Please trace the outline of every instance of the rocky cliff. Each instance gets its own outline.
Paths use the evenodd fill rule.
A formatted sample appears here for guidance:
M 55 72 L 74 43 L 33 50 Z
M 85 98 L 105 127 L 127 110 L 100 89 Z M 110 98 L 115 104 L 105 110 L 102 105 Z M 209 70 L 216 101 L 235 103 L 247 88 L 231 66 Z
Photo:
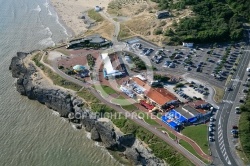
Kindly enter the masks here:
M 82 108 L 83 101 L 75 96 L 73 96 L 70 92 L 57 88 L 49 88 L 49 86 L 43 86 L 34 81 L 34 78 L 37 74 L 37 70 L 35 66 L 31 63 L 24 63 L 25 58 L 30 54 L 26 53 L 18 52 L 17 56 L 13 57 L 8 70 L 11 70 L 13 78 L 17 78 L 16 87 L 17 91 L 22 95 L 26 96 L 30 99 L 39 101 L 40 103 L 44 104 L 49 108 L 54 110 L 60 113 L 60 115 L 66 118 L 69 118 L 70 121 L 80 123 L 84 127 L 86 131 L 91 132 L 91 139 L 101 142 L 107 149 L 121 152 L 133 165 L 138 165 L 159 166 L 164 165 L 163 161 L 157 158 L 151 153 L 150 149 L 146 148 L 143 144 L 132 135 L 117 135 L 115 131 L 111 122 L 105 121 L 100 121 L 90 110 Z

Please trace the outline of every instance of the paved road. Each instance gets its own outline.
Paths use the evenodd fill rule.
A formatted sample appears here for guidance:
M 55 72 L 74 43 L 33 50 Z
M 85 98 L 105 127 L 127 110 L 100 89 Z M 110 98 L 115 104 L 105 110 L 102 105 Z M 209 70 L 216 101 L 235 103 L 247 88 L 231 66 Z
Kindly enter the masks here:
M 243 81 L 245 81 L 246 75 L 246 68 L 248 67 L 250 59 L 250 52 L 246 51 L 244 51 L 243 55 L 241 55 L 240 67 L 238 69 L 233 77 L 234 82 L 232 80 L 228 87 L 234 86 L 234 90 L 231 92 L 226 91 L 223 100 L 224 102 L 220 105 L 220 109 L 217 113 L 216 118 L 216 123 L 217 129 L 215 132 L 215 141 L 214 145 L 212 142 L 211 147 L 216 147 L 215 148 L 211 148 L 217 151 L 213 151 L 213 155 L 216 161 L 225 166 L 228 165 L 236 166 L 237 165 L 243 165 L 242 161 L 238 158 L 235 152 L 236 151 L 232 143 L 232 136 L 230 132 L 232 125 L 237 125 L 237 122 L 235 120 L 231 121 L 230 120 L 237 118 L 234 112 L 235 108 L 236 105 L 239 104 L 239 98 L 241 94 Z M 249 51 L 250 47 L 249 46 L 245 48 Z M 220 158 L 220 160 L 217 159 Z

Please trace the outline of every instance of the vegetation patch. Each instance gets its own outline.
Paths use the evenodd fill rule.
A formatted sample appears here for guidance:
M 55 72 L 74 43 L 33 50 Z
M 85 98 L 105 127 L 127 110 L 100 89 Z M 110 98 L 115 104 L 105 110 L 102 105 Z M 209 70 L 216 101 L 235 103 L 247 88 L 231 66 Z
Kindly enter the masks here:
M 198 154 L 197 153 L 193 147 L 187 142 L 183 140 L 180 140 L 179 143 L 181 145 L 191 153 L 204 162 L 208 164 L 209 164 L 209 161 L 208 161 L 203 158 Z
M 137 110 L 137 107 L 133 105 L 129 100 L 128 102 L 128 99 L 123 98 L 125 97 L 120 96 L 119 97 L 112 100 L 111 102 L 119 105 L 124 109 L 128 111 L 133 111 Z
M 216 87 L 216 86 L 213 87 L 215 90 L 214 100 L 218 103 L 220 103 L 222 101 L 224 94 L 224 89 Z
M 110 117 L 111 120 L 123 133 L 128 134 L 133 133 L 136 137 L 142 141 L 144 141 L 151 148 L 153 153 L 158 157 L 164 160 L 169 164 L 171 165 L 186 166 L 192 166 L 193 164 L 187 159 L 179 153 L 166 143 L 156 136 L 144 128 L 136 124 L 131 120 L 124 117 L 123 115 L 119 114 L 115 114 L 115 116 Z M 88 90 L 84 88 L 79 92 L 77 94 L 88 102 L 92 102 L 97 104 L 101 104 L 99 100 L 94 97 Z M 114 112 L 116 111 L 111 108 L 107 107 L 105 108 L 108 108 L 110 112 Z
M 182 18 L 175 27 L 174 33 L 170 37 L 170 41 L 176 43 L 181 43 L 182 41 L 193 42 L 205 42 L 203 43 L 212 42 L 219 42 L 231 40 L 240 40 L 243 36 L 243 26 L 244 18 L 250 20 L 249 12 L 250 4 L 248 0 L 235 1 L 233 0 L 223 1 L 205 0 L 207 1 L 193 0 L 180 0 L 176 2 L 169 0 L 151 0 L 158 3 L 161 10 L 166 9 L 171 11 L 176 10 L 180 11 L 189 8 L 195 13 L 195 17 L 190 17 Z
M 89 54 L 87 56 L 87 60 L 88 64 L 90 67 L 91 70 L 95 65 L 95 63 L 96 59 L 91 55 L 93 54 Z
M 132 36 L 132 35 L 129 29 L 122 23 L 120 25 L 120 30 L 118 35 L 118 39 L 121 40 L 123 40 Z
M 167 133 L 171 139 L 175 140 L 176 138 L 176 136 L 170 131 L 163 127 L 157 129 L 162 130 L 166 132 L 167 132 Z
M 145 122 L 151 125 L 155 126 L 159 126 L 159 125 L 155 120 L 151 118 L 151 116 L 144 112 L 140 111 L 139 113 L 138 111 L 138 116 L 139 116 L 144 119 Z
M 120 128 L 123 133 L 127 134 L 132 133 L 138 138 L 142 141 L 144 141 L 152 150 L 156 157 L 158 157 L 166 161 L 169 165 L 182 166 L 189 166 L 193 165 L 192 163 L 183 156 L 177 152 L 174 148 L 170 146 L 155 135 L 144 128 L 136 124 L 132 121 L 129 119 L 127 119 L 123 116 L 119 118 L 121 119 L 113 118 L 112 121 L 116 126 Z
M 32 59 L 39 68 L 42 69 L 45 74 L 52 80 L 54 84 L 65 88 L 68 89 L 74 90 L 75 91 L 79 91 L 82 87 L 77 84 L 71 82 L 63 78 L 57 74 L 47 67 L 43 65 L 40 61 L 42 57 L 42 55 L 41 54 L 38 54 L 34 55 Z
M 106 98 L 107 97 L 109 96 L 107 95 L 116 94 L 117 92 L 115 90 L 108 86 L 104 85 L 95 85 L 94 88 L 95 88 L 99 91 L 101 91 L 99 92 L 103 95 L 102 96 Z
M 205 125 L 196 125 L 198 126 L 193 126 L 185 127 L 183 131 L 182 129 L 182 133 L 188 137 L 196 142 L 200 147 L 203 151 L 204 153 L 209 154 L 208 145 L 208 135 L 207 126 Z
M 246 102 L 240 107 L 241 113 L 239 124 L 239 135 L 241 147 L 237 148 L 239 151 L 241 155 L 241 157 L 246 164 L 246 165 L 250 164 L 250 144 L 249 140 L 250 136 L 250 101 L 250 97 L 248 93 L 247 97 Z
M 92 9 L 88 11 L 88 15 L 89 17 L 97 22 L 101 22 L 105 20 L 104 19 L 101 15 L 101 14 L 97 12 L 93 9 Z

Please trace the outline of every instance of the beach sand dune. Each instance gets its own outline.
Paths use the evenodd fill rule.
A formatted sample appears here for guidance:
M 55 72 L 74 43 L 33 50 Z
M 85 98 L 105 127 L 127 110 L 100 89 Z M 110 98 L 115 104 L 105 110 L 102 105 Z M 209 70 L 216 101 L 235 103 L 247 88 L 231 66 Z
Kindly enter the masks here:
M 81 19 L 81 17 L 86 10 L 92 9 L 96 6 L 99 6 L 103 8 L 106 10 L 108 5 L 111 0 L 50 0 L 51 3 L 55 8 L 62 21 L 73 31 L 75 36 L 77 36 L 84 33 L 87 30 L 86 25 L 84 22 L 84 19 Z

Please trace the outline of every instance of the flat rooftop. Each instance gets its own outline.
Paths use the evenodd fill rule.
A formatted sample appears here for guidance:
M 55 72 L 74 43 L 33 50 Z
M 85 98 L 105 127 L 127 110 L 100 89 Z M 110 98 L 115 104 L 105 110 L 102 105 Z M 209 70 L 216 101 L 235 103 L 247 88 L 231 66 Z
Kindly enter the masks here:
M 149 91 L 151 88 L 146 82 L 137 77 L 132 77 L 132 79 L 135 83 L 143 88 L 147 91 Z
M 163 88 L 152 88 L 146 93 L 147 97 L 148 97 L 152 100 L 156 102 L 157 104 L 162 105 L 166 104 L 166 103 L 174 100 L 178 100 L 178 98 L 167 90 Z
M 181 114 L 188 119 L 194 117 L 193 115 L 188 112 L 185 111 L 181 108 L 183 107 L 179 107 L 174 109 L 179 112 Z
M 199 114 L 201 113 L 194 108 L 189 105 L 184 105 L 182 108 L 188 111 L 195 116 L 198 114 Z

